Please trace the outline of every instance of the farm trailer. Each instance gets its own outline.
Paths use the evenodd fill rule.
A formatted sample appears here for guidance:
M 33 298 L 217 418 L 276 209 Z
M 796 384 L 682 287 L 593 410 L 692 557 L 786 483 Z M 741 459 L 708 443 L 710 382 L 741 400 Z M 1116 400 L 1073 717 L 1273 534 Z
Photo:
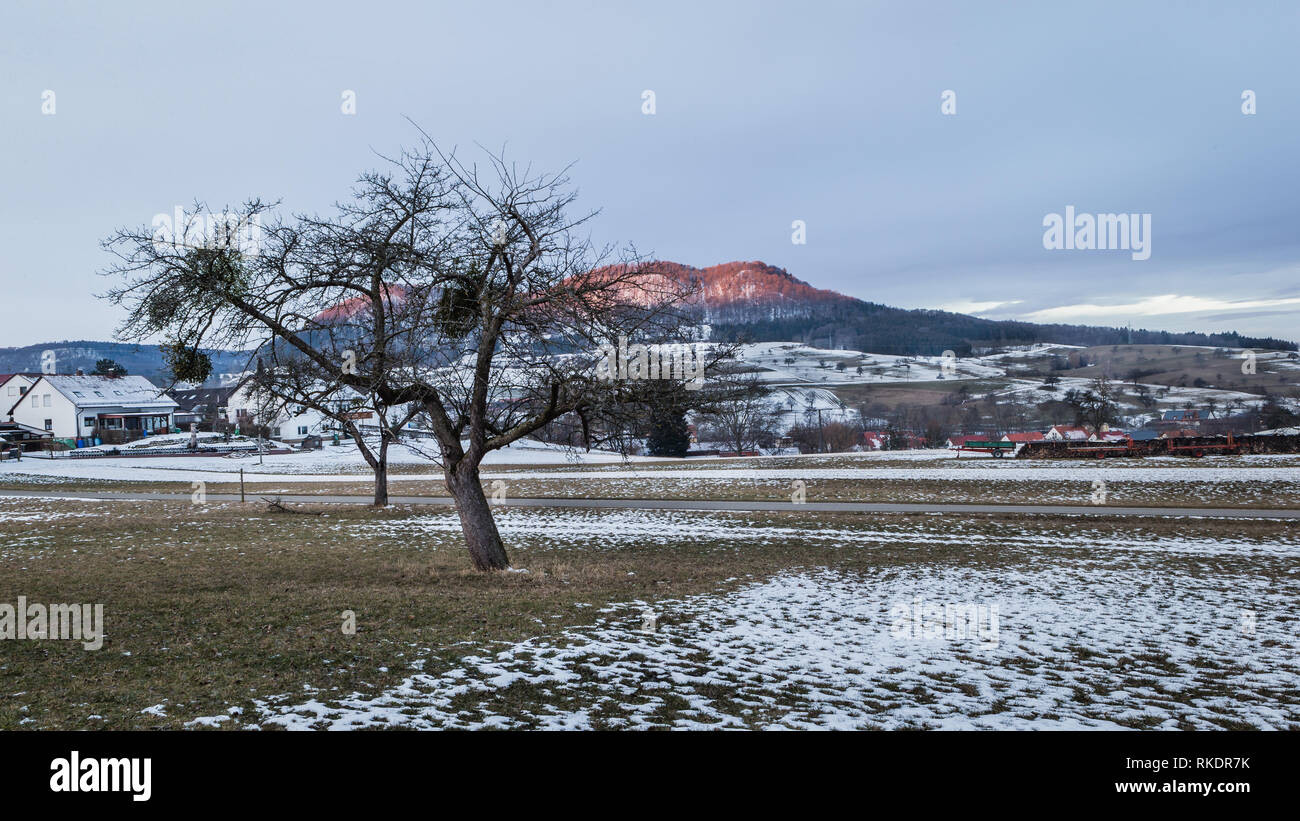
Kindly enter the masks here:
M 1300 436 L 1256 436 L 1248 434 L 1240 436 L 1239 435 L 1178 437 L 1145 441 L 1095 442 L 1041 441 L 1025 443 L 1017 455 L 1021 458 L 1095 458 L 1179 455 L 1194 457 L 1209 455 L 1234 455 L 1246 453 L 1300 453 Z

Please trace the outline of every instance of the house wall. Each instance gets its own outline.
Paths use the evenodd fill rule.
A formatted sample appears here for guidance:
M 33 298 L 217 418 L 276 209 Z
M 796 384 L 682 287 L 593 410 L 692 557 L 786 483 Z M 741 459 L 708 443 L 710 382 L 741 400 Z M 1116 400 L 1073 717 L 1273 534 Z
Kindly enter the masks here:
M 0 402 L 3 402 L 3 409 L 6 410 L 15 403 L 25 390 L 30 388 L 35 379 L 19 374 L 15 374 L 0 387 Z
M 293 415 L 282 415 L 276 425 L 272 425 L 272 435 L 279 440 L 287 442 L 298 442 L 310 435 L 322 435 L 327 422 L 333 421 L 316 411 L 307 408 L 304 413 Z
M 13 412 L 14 421 L 40 429 L 50 429 L 56 438 L 76 438 L 79 434 L 77 408 L 68 398 L 48 384 L 39 380 L 22 398 Z M 46 428 L 45 420 L 51 420 L 53 426 Z
M 300 408 L 290 404 L 288 409 L 280 411 L 274 419 L 264 423 L 270 428 L 272 438 L 289 443 L 297 443 L 309 435 L 326 436 L 339 425 L 327 416 L 313 409 L 303 408 L 301 413 L 294 413 Z M 250 397 L 250 391 L 245 386 L 233 392 L 226 405 L 226 420 L 232 424 L 241 425 L 241 432 L 249 433 L 251 422 L 256 421 L 257 407 Z M 339 407 L 348 407 L 351 401 L 347 399 L 338 399 Z M 249 416 L 241 417 L 240 410 L 246 411 Z M 365 412 L 366 408 L 357 408 L 361 412 Z

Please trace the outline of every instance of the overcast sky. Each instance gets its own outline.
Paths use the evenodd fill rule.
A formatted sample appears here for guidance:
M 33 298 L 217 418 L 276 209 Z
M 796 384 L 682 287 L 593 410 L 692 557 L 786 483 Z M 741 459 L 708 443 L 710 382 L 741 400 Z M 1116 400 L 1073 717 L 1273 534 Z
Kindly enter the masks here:
M 296 210 L 325 211 L 381 153 L 418 140 L 408 116 L 445 146 L 505 146 L 510 157 L 552 170 L 569 163 L 584 206 L 603 209 L 592 228 L 596 240 L 635 244 L 643 253 L 699 267 L 742 258 L 772 263 L 819 287 L 903 307 L 943 307 L 997 317 L 1300 337 L 1300 3 L 773 3 L 397 3 L 19 3 L 0 5 L 0 272 L 4 317 L 0 347 L 67 339 L 109 339 L 120 316 L 96 295 L 106 289 L 104 235 L 200 199 L 217 208 L 258 194 Z M 1081 213 L 1151 214 L 1150 259 L 1135 261 L 1127 250 L 1045 250 L 1043 218 L 1069 206 Z M 340 111 L 344 90 L 356 92 L 356 115 Z M 956 92 L 956 114 L 941 113 L 943 91 Z M 793 221 L 806 223 L 806 244 L 792 243 Z M 1255 92 L 1256 114 L 1242 113 L 1246 89 Z M 643 114 L 645 90 L 654 91 L 655 114 Z

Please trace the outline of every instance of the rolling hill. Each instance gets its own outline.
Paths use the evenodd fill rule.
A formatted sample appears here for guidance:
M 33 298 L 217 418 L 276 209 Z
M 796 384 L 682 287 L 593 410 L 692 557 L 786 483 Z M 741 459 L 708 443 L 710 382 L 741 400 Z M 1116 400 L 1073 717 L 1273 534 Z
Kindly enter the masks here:
M 902 309 L 863 300 L 811 285 L 783 269 L 758 261 L 737 261 L 699 268 L 668 261 L 648 262 L 649 272 L 697 285 L 693 305 L 702 324 L 710 325 L 712 339 L 742 339 L 752 342 L 790 342 L 831 350 L 844 349 L 896 356 L 937 356 L 950 349 L 960 358 L 1008 347 L 1047 343 L 1086 347 L 1112 345 L 1174 345 L 1297 351 L 1296 342 L 1228 333 L 1171 332 L 1109 327 L 998 321 L 938 310 Z M 0 373 L 40 371 L 43 351 L 54 350 L 60 372 L 91 371 L 98 359 L 111 358 L 132 372 L 165 384 L 162 359 L 158 346 L 84 340 L 45 343 L 16 348 L 0 348 Z M 213 384 L 227 382 L 244 367 L 246 353 L 209 350 L 213 360 Z M 361 307 L 354 301 L 323 309 L 320 318 L 347 316 Z
M 87 373 L 93 371 L 99 359 L 111 359 L 126 368 L 129 373 L 144 376 L 160 386 L 168 384 L 169 379 L 164 373 L 163 357 L 158 346 L 127 343 L 85 340 L 64 341 L 0 349 L 0 373 L 42 373 L 42 358 L 46 351 L 52 351 L 58 373 L 72 373 L 79 369 Z M 213 375 L 210 384 L 221 384 L 243 370 L 247 355 L 241 352 L 205 350 L 212 359 Z
M 895 355 L 938 355 L 948 349 L 961 356 L 988 349 L 1044 343 L 1084 346 L 1127 344 L 1192 345 L 1297 350 L 1296 342 L 1244 336 L 1236 333 L 1177 333 L 1139 329 L 990 320 L 946 311 L 902 309 L 865 301 L 829 290 L 818 289 L 781 269 L 756 260 L 696 268 L 672 262 L 654 262 L 649 267 L 659 274 L 698 284 L 696 303 L 716 339 L 744 338 L 756 342 L 790 341 L 832 349 L 841 348 Z

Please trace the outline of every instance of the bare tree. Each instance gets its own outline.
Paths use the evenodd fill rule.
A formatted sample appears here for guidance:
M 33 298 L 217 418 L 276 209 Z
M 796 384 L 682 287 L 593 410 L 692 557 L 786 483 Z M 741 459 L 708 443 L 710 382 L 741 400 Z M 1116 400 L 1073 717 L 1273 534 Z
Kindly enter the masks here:
M 248 382 L 249 390 L 258 402 L 279 402 L 280 410 L 292 404 L 311 409 L 330 420 L 351 438 L 374 475 L 373 505 L 380 507 L 388 505 L 388 454 L 390 446 L 399 439 L 401 430 L 419 413 L 419 405 L 413 402 L 399 409 L 389 409 L 376 394 L 363 395 L 347 385 L 331 383 L 322 379 L 311 361 L 295 357 L 287 357 L 274 368 L 259 366 Z M 359 421 L 371 416 L 377 421 L 373 427 L 378 440 L 368 439 Z
M 106 273 L 123 279 L 105 296 L 130 310 L 118 337 L 138 340 L 162 337 L 192 359 L 185 382 L 208 376 L 200 347 L 249 348 L 262 359 L 269 384 L 310 386 L 314 396 L 344 386 L 393 410 L 411 405 L 429 430 L 476 569 L 506 569 L 508 558 L 480 482 L 479 466 L 485 455 L 526 437 L 563 415 L 590 406 L 611 388 L 592 371 L 599 345 L 621 336 L 657 343 L 679 342 L 690 285 L 647 271 L 634 254 L 595 248 L 577 232 L 593 214 L 569 216 L 574 197 L 565 176 L 518 169 L 499 155 L 488 155 L 483 172 L 442 151 L 426 138 L 419 147 L 386 160 L 386 169 L 362 175 L 351 196 L 330 216 L 273 217 L 268 203 L 251 199 L 238 213 L 243 222 L 264 222 L 256 249 L 181 237 L 160 243 L 149 228 L 119 230 L 104 242 L 118 258 Z
M 1084 426 L 1096 433 L 1101 431 L 1103 427 L 1115 421 L 1118 408 L 1115 400 L 1116 394 L 1113 384 L 1106 377 L 1097 377 L 1091 381 L 1089 390 L 1084 392 L 1080 401 L 1080 413 Z
M 762 440 L 772 437 L 776 420 L 767 388 L 756 374 L 742 374 L 713 380 L 710 385 L 715 394 L 704 406 L 699 417 L 717 426 L 738 455 L 745 451 L 757 448 Z

